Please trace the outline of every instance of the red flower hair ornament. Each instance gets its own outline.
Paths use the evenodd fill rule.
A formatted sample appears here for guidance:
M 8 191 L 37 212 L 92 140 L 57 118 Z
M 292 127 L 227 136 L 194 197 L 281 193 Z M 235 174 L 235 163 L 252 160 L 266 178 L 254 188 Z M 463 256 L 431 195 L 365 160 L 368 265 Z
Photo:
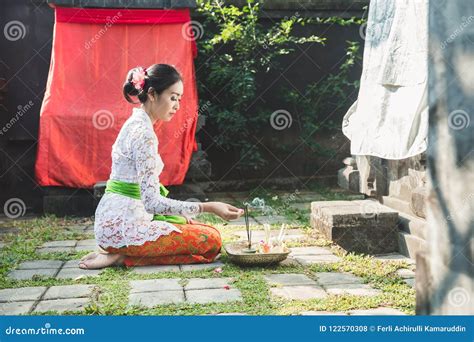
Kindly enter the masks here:
M 145 76 L 147 75 L 146 70 L 146 68 L 141 67 L 137 67 L 135 71 L 133 73 L 132 79 L 131 81 L 135 88 L 135 89 L 139 90 L 143 90 L 143 89 L 145 82 Z

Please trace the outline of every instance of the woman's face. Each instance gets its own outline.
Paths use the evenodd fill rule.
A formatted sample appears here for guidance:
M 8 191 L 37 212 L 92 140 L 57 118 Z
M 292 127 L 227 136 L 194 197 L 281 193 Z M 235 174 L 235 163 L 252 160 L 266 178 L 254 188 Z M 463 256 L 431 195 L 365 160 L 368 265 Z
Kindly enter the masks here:
M 158 96 L 154 96 L 154 101 L 152 101 L 152 106 L 151 110 L 155 119 L 163 121 L 170 121 L 174 115 L 180 108 L 180 103 L 183 93 L 183 85 L 182 81 L 178 81 L 178 82 L 171 86 Z

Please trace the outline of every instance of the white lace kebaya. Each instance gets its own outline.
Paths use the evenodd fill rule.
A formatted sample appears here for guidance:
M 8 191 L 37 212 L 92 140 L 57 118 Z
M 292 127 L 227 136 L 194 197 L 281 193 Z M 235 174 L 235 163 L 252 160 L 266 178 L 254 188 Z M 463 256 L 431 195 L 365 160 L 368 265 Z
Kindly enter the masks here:
M 154 214 L 171 215 L 179 215 L 189 218 L 196 216 L 200 211 L 199 203 L 173 200 L 160 195 L 160 188 L 159 177 L 164 167 L 163 161 L 158 153 L 158 140 L 154 131 L 152 121 L 146 112 L 140 108 L 134 108 L 131 117 L 124 123 L 112 148 L 112 167 L 109 179 L 132 183 L 136 183 L 140 185 L 141 200 L 128 197 L 114 193 L 105 193 L 96 209 L 94 229 L 97 242 L 103 248 L 111 247 L 118 248 L 130 245 L 142 245 L 148 241 L 154 241 L 163 235 L 167 235 L 174 231 L 182 233 L 175 225 L 164 221 L 152 221 Z

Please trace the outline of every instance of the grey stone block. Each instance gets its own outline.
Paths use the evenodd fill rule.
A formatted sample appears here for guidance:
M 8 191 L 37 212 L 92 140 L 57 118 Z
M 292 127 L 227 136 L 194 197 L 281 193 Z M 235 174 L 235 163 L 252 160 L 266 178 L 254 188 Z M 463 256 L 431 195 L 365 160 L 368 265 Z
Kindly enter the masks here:
M 72 268 L 62 268 L 56 277 L 58 279 L 73 279 L 85 277 L 95 277 L 99 275 L 105 270 L 103 269 L 90 270 L 86 269 L 74 268 L 70 267 Z
M 32 261 L 28 261 L 24 262 L 19 265 L 18 269 L 58 269 L 62 266 L 63 262 L 64 261 L 58 260 L 36 260 Z
M 0 302 L 4 302 L 27 301 L 33 301 L 38 300 L 45 291 L 47 287 L 40 286 L 42 287 L 28 287 L 20 288 L 6 289 L 0 290 Z
M 299 300 L 318 299 L 322 299 L 327 297 L 326 293 L 320 286 L 314 285 L 299 285 L 297 286 L 286 286 L 279 288 L 270 288 L 270 292 L 275 296 L 282 297 L 289 300 Z
M 77 241 L 75 240 L 65 240 L 61 241 L 52 241 L 44 243 L 41 247 L 72 247 L 76 246 Z
M 323 286 L 331 285 L 344 284 L 362 284 L 362 279 L 354 275 L 349 273 L 329 272 L 319 272 L 315 274 L 317 278 L 317 283 Z
M 184 271 L 188 271 L 205 270 L 209 270 L 224 266 L 224 263 L 220 262 L 221 261 L 216 261 L 216 262 L 204 264 L 192 264 L 180 265 L 181 270 Z
M 82 311 L 89 302 L 89 298 L 71 298 L 67 299 L 45 300 L 40 301 L 33 312 L 37 312 L 56 311 L 61 313 L 67 311 Z
M 212 289 L 190 290 L 186 291 L 186 298 L 188 302 L 201 304 L 212 303 L 216 302 L 217 303 L 236 301 L 241 301 L 242 297 L 240 292 L 238 289 L 234 289 Z
M 191 278 L 193 279 L 189 279 L 188 283 L 186 284 L 184 288 L 185 290 L 204 289 L 220 289 L 225 287 L 223 286 L 227 286 L 232 282 L 232 278 L 208 278 L 204 279 L 200 278 Z
M 98 246 L 84 245 L 82 246 L 77 246 L 74 248 L 74 252 L 92 251 L 94 251 L 98 250 Z
M 19 302 L 12 302 L 0 303 L 0 315 L 18 315 L 27 314 L 32 308 L 35 302 L 33 301 L 21 301 Z
M 323 286 L 329 294 L 338 295 L 344 295 L 365 296 L 370 296 L 368 297 L 376 296 L 382 293 L 381 291 L 373 288 L 366 284 L 334 284 L 330 285 Z
M 180 270 L 179 266 L 177 265 L 151 265 L 149 266 L 143 266 L 135 267 L 131 268 L 132 271 L 138 274 L 149 274 L 153 273 L 174 272 L 179 272 Z
M 271 285 L 288 285 L 286 286 L 295 285 L 316 285 L 316 282 L 303 274 L 272 274 L 264 276 L 264 277 L 267 282 Z
M 376 201 L 366 200 L 358 200 L 354 201 L 334 201 L 312 202 L 312 217 L 311 221 L 312 227 L 324 234 L 326 238 L 333 241 L 347 251 L 368 254 L 373 254 L 393 252 L 398 250 L 397 237 L 397 232 L 398 212 L 394 210 L 382 205 Z
M 61 299 L 72 298 L 88 297 L 92 292 L 94 285 L 84 285 L 74 285 L 54 286 L 50 287 L 46 292 L 43 298 L 43 300 Z
M 34 269 L 32 270 L 14 270 L 9 273 L 8 276 L 10 279 L 19 280 L 30 280 L 34 277 L 54 277 L 57 272 L 57 269 Z
M 146 292 L 135 293 L 131 293 L 129 297 L 129 306 L 135 306 L 154 307 L 158 305 L 177 304 L 185 302 L 184 291 L 182 290 L 170 290 L 168 291 Z
M 400 231 L 398 234 L 398 241 L 399 249 L 400 253 L 411 258 L 415 259 L 418 252 L 419 253 L 427 250 L 427 246 L 426 241 L 415 236 L 408 234 L 405 232 Z
M 179 283 L 180 279 L 151 279 L 149 280 L 138 280 L 130 282 L 131 288 L 131 293 L 152 292 L 163 291 L 182 290 L 182 286 Z

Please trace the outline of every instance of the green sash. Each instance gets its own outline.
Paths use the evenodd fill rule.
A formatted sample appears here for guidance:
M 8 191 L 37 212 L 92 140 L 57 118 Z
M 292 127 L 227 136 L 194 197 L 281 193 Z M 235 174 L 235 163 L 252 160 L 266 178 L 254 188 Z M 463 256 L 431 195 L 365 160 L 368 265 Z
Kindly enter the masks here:
M 130 183 L 116 180 L 108 180 L 106 186 L 105 193 L 114 193 L 118 194 L 135 199 L 141 200 L 140 188 L 138 184 L 134 183 Z M 173 215 L 164 215 L 156 214 L 153 216 L 153 220 L 160 221 L 165 221 L 170 223 L 179 224 L 186 224 L 187 222 L 186 218 L 181 216 Z M 160 194 L 165 197 L 167 197 L 170 191 L 161 184 L 160 185 Z

